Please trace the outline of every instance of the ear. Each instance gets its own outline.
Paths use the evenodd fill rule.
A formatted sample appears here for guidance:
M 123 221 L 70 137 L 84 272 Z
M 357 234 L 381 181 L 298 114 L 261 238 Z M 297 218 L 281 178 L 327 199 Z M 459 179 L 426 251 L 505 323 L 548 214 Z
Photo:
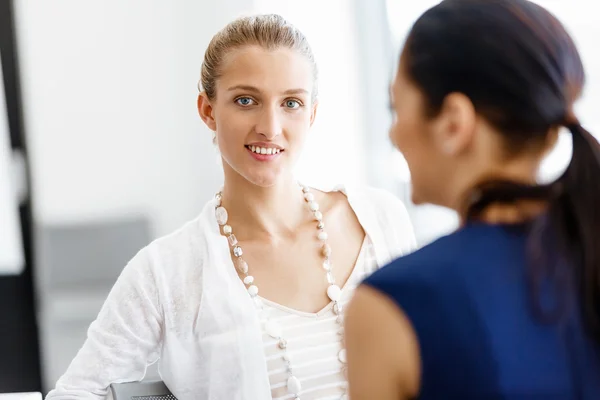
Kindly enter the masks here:
M 472 102 L 468 97 L 461 93 L 450 93 L 444 100 L 439 115 L 435 118 L 434 129 L 435 141 L 443 153 L 450 155 L 456 155 L 467 149 L 472 142 L 474 137 L 477 115 L 475 108 Z
M 312 108 L 310 120 L 310 126 L 312 127 L 316 117 L 318 106 L 318 101 L 315 101 L 312 106 Z
M 204 91 L 198 95 L 197 104 L 199 114 L 201 118 L 210 130 L 216 132 L 217 127 L 216 122 L 213 116 L 213 108 L 208 97 Z

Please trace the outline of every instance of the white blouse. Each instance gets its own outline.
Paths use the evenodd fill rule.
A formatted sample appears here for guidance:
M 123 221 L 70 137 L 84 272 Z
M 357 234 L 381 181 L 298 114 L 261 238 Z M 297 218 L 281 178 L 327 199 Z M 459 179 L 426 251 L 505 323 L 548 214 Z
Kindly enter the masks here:
M 337 322 L 337 316 L 334 312 L 332 302 L 317 313 L 308 313 L 292 309 L 271 301 L 261 298 L 263 305 L 262 317 L 280 325 L 286 334 L 287 354 L 294 367 L 294 375 L 302 382 L 301 400 L 337 400 L 344 399 L 347 392 L 347 379 L 344 364 L 338 357 L 342 348 L 340 340 L 343 332 Z M 294 395 L 287 392 L 287 370 L 277 346 L 278 341 L 270 336 L 263 329 L 263 342 L 273 400 L 294 399 Z M 342 289 L 341 305 L 343 309 L 348 304 L 355 289 L 365 277 L 377 269 L 377 263 L 370 238 L 366 236 L 351 274 Z
M 87 339 L 66 372 L 46 398 L 51 399 L 103 399 L 110 395 L 109 384 L 143 380 L 147 366 L 158 360 L 159 372 L 166 385 L 179 400 L 196 399 L 219 400 L 258 400 L 271 399 L 271 388 L 259 317 L 253 301 L 237 274 L 231 258 L 227 239 L 221 234 L 214 215 L 215 200 L 206 205 L 199 216 L 172 234 L 156 240 L 139 252 L 126 266 L 112 289 L 97 318 L 90 326 Z M 342 188 L 359 221 L 372 243 L 377 265 L 382 266 L 396 257 L 414 251 L 415 241 L 411 225 L 404 205 L 393 195 L 379 189 L 347 190 Z

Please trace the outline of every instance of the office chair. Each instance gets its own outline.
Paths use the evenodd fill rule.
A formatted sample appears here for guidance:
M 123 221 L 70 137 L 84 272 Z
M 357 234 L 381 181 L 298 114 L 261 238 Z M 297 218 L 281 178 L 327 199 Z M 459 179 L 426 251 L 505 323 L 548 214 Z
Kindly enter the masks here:
M 86 339 L 88 327 L 96 318 L 108 294 L 127 263 L 137 252 L 151 241 L 152 235 L 150 220 L 143 216 L 133 215 L 122 215 L 74 222 L 39 224 L 36 228 L 36 295 L 39 301 L 38 322 L 40 329 L 40 343 L 43 359 L 43 381 L 47 383 L 56 382 L 68 367 Z M 46 394 L 54 385 L 42 389 Z M 0 221 L 0 238 L 3 234 L 3 226 Z
M 132 382 L 116 384 L 111 384 L 110 388 L 114 400 L 177 400 L 175 396 L 173 395 L 162 381 L 144 381 L 140 382 Z

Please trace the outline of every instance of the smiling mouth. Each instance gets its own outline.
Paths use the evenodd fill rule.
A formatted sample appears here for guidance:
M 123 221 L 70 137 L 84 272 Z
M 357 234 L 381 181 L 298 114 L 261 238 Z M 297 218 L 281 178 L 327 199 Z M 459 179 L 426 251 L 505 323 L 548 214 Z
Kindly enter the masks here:
M 263 147 L 250 145 L 246 145 L 245 147 L 252 152 L 256 154 L 265 155 L 273 155 L 278 154 L 286 150 L 280 149 L 267 147 Z

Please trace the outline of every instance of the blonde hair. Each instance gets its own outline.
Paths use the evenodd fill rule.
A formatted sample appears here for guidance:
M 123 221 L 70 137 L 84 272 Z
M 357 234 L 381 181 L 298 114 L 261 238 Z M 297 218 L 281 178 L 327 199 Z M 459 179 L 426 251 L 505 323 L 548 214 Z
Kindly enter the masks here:
M 201 71 L 201 80 L 198 87 L 204 90 L 209 100 L 216 97 L 216 82 L 221 75 L 221 69 L 224 58 L 232 50 L 251 45 L 256 45 L 268 50 L 274 50 L 280 48 L 285 48 L 294 50 L 306 57 L 312 66 L 314 81 L 311 99 L 315 100 L 317 96 L 317 77 L 318 73 L 316 63 L 310 46 L 305 36 L 293 25 L 277 14 L 265 14 L 238 18 L 227 25 L 212 38 L 205 53 Z

